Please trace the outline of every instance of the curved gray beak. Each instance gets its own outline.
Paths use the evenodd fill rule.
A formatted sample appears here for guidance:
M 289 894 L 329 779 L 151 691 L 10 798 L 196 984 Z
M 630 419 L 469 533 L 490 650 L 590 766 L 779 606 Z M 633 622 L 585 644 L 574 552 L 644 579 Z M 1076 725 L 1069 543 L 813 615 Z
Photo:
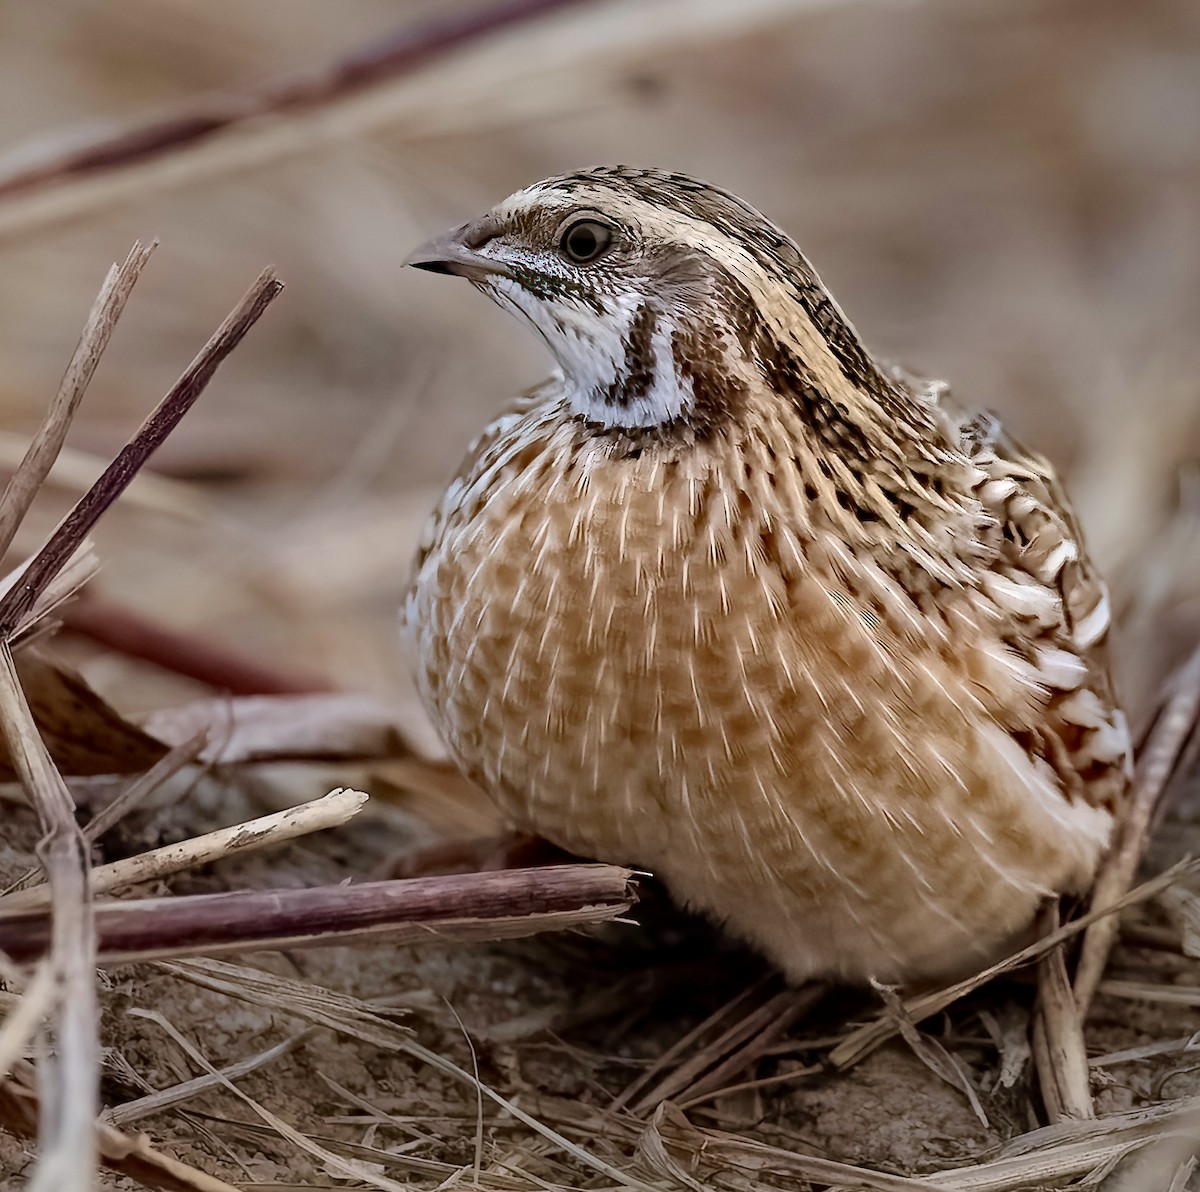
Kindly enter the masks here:
M 509 270 L 499 261 L 482 255 L 479 250 L 496 234 L 482 228 L 479 224 L 467 224 L 431 239 L 409 254 L 404 264 L 431 272 L 462 276 L 473 279 L 489 274 L 509 275 Z

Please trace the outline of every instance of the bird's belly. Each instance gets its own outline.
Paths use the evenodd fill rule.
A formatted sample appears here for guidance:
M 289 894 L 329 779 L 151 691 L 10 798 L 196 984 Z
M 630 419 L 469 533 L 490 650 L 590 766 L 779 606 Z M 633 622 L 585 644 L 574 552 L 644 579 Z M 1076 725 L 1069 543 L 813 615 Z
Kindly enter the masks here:
M 788 579 L 733 551 L 663 551 L 628 536 L 620 550 L 563 532 L 557 539 L 508 515 L 489 533 L 470 526 L 427 560 L 412 597 L 423 693 L 453 754 L 514 822 L 582 855 L 649 868 L 683 901 L 709 912 L 766 952 L 794 978 L 823 974 L 891 980 L 940 975 L 990 958 L 1028 924 L 1042 896 L 1086 883 L 1108 838 L 1108 814 L 1064 800 L 1051 773 L 975 707 L 935 649 L 920 642 L 881 643 L 877 630 L 814 576 Z

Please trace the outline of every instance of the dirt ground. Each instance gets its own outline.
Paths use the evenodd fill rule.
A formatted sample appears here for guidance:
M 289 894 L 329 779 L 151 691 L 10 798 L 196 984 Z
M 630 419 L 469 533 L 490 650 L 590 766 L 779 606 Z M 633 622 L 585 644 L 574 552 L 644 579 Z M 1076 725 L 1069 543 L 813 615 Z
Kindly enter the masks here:
M 105 269 L 138 235 L 162 238 L 71 432 L 71 447 L 109 459 L 264 263 L 275 263 L 288 287 L 154 462 L 174 500 L 122 500 L 97 531 L 102 598 L 280 667 L 395 702 L 414 740 L 435 751 L 394 638 L 395 611 L 422 520 L 447 473 L 487 414 L 546 368 L 535 343 L 471 290 L 400 269 L 418 239 L 470 217 L 522 184 L 579 165 L 618 160 L 678 167 L 734 188 L 794 233 L 871 346 L 938 377 L 1061 464 L 1120 611 L 1120 680 L 1136 724 L 1161 697 L 1168 669 L 1200 640 L 1200 346 L 1200 10 L 1189 0 L 1018 0 L 803 3 L 706 27 L 715 2 L 675 3 L 666 33 L 645 15 L 656 6 L 596 1 L 560 14 L 485 53 L 468 49 L 427 66 L 385 128 L 334 135 L 177 184 L 156 175 L 123 194 L 40 224 L 10 222 L 0 190 L 0 430 L 27 437 L 47 404 Z M 661 1079 L 782 990 L 760 963 L 649 897 L 631 921 L 588 932 L 494 944 L 346 947 L 222 958 L 241 997 L 208 989 L 217 972 L 169 962 L 116 968 L 102 974 L 103 1105 L 113 1110 L 202 1073 L 163 1021 L 220 1069 L 308 1033 L 235 1086 L 270 1116 L 223 1087 L 123 1123 L 171 1155 L 248 1191 L 357 1186 L 613 1187 L 617 1180 L 568 1155 L 548 1128 L 645 1187 L 814 1187 L 791 1156 L 820 1157 L 887 1172 L 929 1176 L 1021 1154 L 1045 1119 L 1024 1045 L 1034 993 L 1025 972 L 992 984 L 922 1025 L 921 1043 L 894 1039 L 842 1072 L 824 1065 L 833 1044 L 882 1008 L 871 991 L 830 991 L 715 1097 L 690 1103 L 691 1080 L 670 1094 L 691 1125 L 612 1104 L 638 1078 Z M 281 0 L 34 6 L 0 0 L 0 173 L 112 123 L 115 128 L 325 62 L 445 5 Z M 385 767 L 269 764 L 182 774 L 97 847 L 100 863 L 353 785 L 378 795 L 352 825 L 182 875 L 138 894 L 301 886 L 376 875 L 450 826 Z M 1105 1119 L 1200 1097 L 1196 1044 L 1200 959 L 1159 903 L 1136 908 L 1085 1029 L 1097 1112 Z M 52 647 L 131 718 L 212 693 L 65 632 Z M 389 1028 L 314 1028 L 279 991 L 249 1002 L 248 968 L 358 999 Z M 37 822 L 14 789 L 3 788 L 0 885 L 33 864 Z M 1196 850 L 1200 784 L 1185 782 L 1146 868 L 1155 872 Z M 32 550 L 79 491 L 71 480 L 42 494 L 17 546 Z M 0 1187 L 25 1186 L 31 1146 L 0 1134 Z M 412 1051 L 409 1038 L 534 1117 L 540 1130 Z M 1127 1163 L 1069 1179 L 1141 1191 L 1159 1178 Z M 1068 1187 L 1067 1177 L 1012 1184 L 992 1170 L 924 1185 L 949 1188 Z M 664 1066 L 655 1062 L 710 1015 L 717 1024 Z M 361 1165 L 358 1183 L 328 1155 Z M 311 1154 L 280 1123 L 328 1152 Z

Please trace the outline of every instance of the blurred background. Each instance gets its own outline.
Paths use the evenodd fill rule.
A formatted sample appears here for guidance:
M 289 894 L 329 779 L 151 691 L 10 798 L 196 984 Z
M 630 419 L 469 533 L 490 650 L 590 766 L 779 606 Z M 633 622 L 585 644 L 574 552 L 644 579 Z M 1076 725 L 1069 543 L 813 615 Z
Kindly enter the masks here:
M 912 368 L 948 379 L 964 401 L 994 409 L 1014 432 L 1065 469 L 1091 544 L 1119 594 L 1125 686 L 1136 714 L 1156 691 L 1166 667 L 1200 635 L 1200 10 L 1193 0 L 790 0 L 586 0 L 508 5 L 494 30 L 471 29 L 495 1 L 125 0 L 120 4 L 1 2 L 0 16 L 0 471 L 11 470 L 51 396 L 106 268 L 138 237 L 162 238 L 71 432 L 77 470 L 45 494 L 22 540 L 31 549 L 160 397 L 263 265 L 275 264 L 288 286 L 153 464 L 175 487 L 129 494 L 101 525 L 99 592 L 108 602 L 341 686 L 391 694 L 408 691 L 393 622 L 419 526 L 451 468 L 490 412 L 549 368 L 537 342 L 465 284 L 402 269 L 403 256 L 423 237 L 474 216 L 516 188 L 565 169 L 616 161 L 686 170 L 738 192 L 793 233 L 872 348 Z M 195 689 L 112 655 L 75 648 L 88 676 L 122 708 L 136 712 Z M 71 151 L 167 118 L 177 132 L 217 112 L 220 129 L 108 169 Z M 417 45 L 461 17 L 460 38 L 361 88 L 334 64 L 405 33 Z M 307 99 L 277 100 L 296 78 Z

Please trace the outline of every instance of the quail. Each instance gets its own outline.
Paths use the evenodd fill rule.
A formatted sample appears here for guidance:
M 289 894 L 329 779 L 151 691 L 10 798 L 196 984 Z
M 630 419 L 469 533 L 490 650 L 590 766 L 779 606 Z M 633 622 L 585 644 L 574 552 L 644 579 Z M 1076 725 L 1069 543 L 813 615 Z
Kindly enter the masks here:
M 558 366 L 549 379 L 512 402 L 475 441 L 428 524 L 401 617 L 423 699 L 458 766 L 493 798 L 511 824 L 582 856 L 649 869 L 683 905 L 703 912 L 771 959 L 790 978 L 923 983 L 979 968 L 1025 937 L 1043 898 L 1086 890 L 1105 851 L 1128 782 L 1129 737 L 1105 657 L 1110 605 L 1053 468 L 1014 442 L 993 417 L 961 408 L 946 387 L 876 361 L 790 237 L 734 194 L 677 173 L 613 165 L 542 180 L 411 255 L 414 267 L 463 277 L 539 334 Z

